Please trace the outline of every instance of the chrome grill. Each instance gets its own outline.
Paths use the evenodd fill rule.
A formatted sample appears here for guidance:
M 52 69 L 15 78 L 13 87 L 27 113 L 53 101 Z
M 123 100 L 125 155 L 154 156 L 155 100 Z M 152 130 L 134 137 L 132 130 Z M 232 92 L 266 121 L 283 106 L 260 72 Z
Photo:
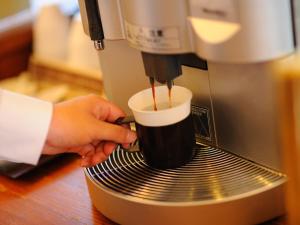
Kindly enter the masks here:
M 132 197 L 149 200 L 163 202 L 185 202 L 209 200 L 218 200 L 274 185 L 285 181 L 285 175 L 247 160 L 225 151 L 210 147 L 201 145 L 196 145 L 196 157 L 187 164 L 179 168 L 173 169 L 162 170 L 149 167 L 144 161 L 141 153 L 128 153 L 121 149 L 117 149 L 109 158 L 109 159 L 101 164 L 86 169 L 86 173 L 101 187 L 118 193 L 127 198 Z

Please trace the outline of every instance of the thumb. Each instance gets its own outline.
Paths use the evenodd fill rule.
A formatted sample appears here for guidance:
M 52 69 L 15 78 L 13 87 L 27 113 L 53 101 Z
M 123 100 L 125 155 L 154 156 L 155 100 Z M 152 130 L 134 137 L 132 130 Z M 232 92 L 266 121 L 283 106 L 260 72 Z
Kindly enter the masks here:
M 116 143 L 131 143 L 135 141 L 137 137 L 135 132 L 132 131 L 128 128 L 123 127 L 119 125 L 117 125 L 103 121 L 98 121 L 94 122 L 95 126 L 94 131 L 95 132 L 95 136 L 97 140 L 101 140 L 112 141 Z

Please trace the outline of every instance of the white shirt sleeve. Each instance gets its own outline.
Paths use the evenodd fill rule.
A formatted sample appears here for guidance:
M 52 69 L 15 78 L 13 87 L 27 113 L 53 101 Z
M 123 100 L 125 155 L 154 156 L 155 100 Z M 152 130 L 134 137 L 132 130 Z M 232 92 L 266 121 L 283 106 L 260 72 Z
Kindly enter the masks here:
M 0 159 L 31 164 L 37 164 L 41 154 L 42 149 L 44 145 L 48 131 L 52 116 L 53 107 L 52 103 L 47 102 L 37 99 L 0 89 Z

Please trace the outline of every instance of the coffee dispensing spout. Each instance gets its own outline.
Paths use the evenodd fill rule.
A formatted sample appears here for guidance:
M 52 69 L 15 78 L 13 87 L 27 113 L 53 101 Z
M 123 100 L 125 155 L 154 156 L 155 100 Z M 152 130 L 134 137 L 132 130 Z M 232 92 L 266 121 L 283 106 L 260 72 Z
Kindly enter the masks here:
M 150 82 L 152 85 L 155 79 L 158 82 L 163 84 L 167 84 L 168 88 L 171 89 L 173 84 L 174 79 L 182 74 L 181 66 L 178 55 L 157 54 L 142 52 L 142 57 L 146 75 L 150 78 Z

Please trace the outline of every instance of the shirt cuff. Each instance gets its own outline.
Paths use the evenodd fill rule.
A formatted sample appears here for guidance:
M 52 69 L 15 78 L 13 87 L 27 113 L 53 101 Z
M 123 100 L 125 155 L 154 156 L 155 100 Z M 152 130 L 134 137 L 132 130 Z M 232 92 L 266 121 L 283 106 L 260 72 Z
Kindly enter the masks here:
M 11 161 L 32 164 L 36 165 L 38 163 L 48 132 L 49 126 L 51 122 L 53 107 L 52 103 L 29 97 L 4 90 L 0 90 L 0 158 Z

